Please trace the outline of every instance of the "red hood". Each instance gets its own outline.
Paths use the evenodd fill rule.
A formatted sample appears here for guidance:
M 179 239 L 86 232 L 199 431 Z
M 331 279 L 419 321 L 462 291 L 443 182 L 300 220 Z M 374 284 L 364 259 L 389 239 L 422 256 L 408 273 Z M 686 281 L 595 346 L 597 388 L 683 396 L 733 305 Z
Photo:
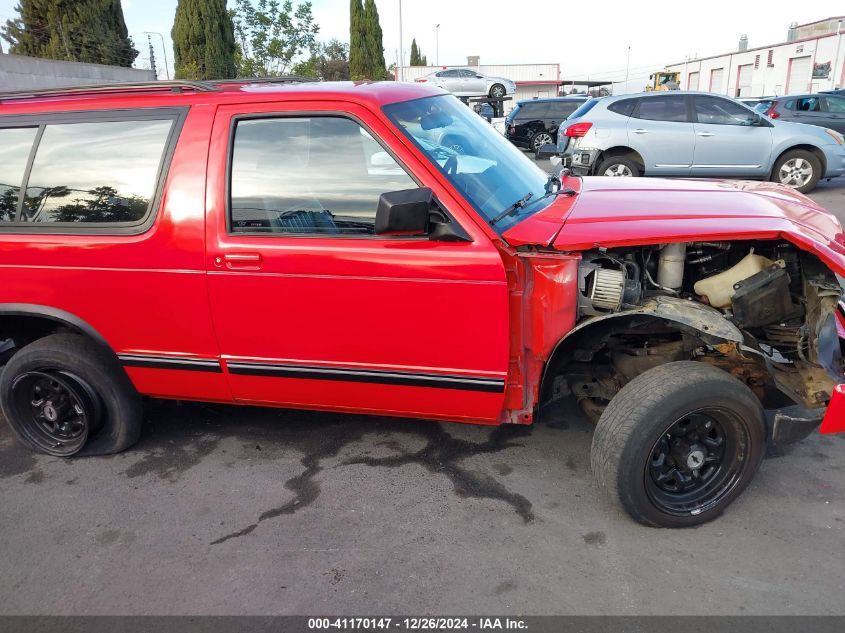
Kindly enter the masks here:
M 600 246 L 607 247 L 674 242 L 785 238 L 805 250 L 814 252 L 836 272 L 845 275 L 845 236 L 837 219 L 807 197 L 783 186 L 767 182 L 672 179 L 565 178 L 565 185 L 579 191 L 578 195 L 568 198 L 561 196 L 545 209 L 527 218 L 504 233 L 504 237 L 512 246 L 533 245 L 551 246 L 562 251 L 580 251 Z

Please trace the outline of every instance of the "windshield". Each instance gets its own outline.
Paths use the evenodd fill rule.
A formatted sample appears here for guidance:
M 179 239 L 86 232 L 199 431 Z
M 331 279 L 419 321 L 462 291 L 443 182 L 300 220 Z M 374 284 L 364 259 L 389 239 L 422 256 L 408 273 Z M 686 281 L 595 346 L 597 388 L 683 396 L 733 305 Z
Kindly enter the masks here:
M 393 123 L 409 137 L 425 155 L 487 220 L 491 221 L 507 209 L 530 194 L 529 201 L 509 215 L 495 222 L 494 228 L 500 233 L 551 203 L 551 197 L 544 197 L 547 189 L 548 175 L 468 107 L 452 96 L 445 95 L 424 98 L 385 106 L 383 110 Z

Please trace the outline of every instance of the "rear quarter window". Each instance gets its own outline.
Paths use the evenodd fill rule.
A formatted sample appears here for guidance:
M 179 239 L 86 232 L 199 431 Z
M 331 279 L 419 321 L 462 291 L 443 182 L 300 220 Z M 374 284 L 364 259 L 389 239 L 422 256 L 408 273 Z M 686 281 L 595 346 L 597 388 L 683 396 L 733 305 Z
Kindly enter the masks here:
M 632 114 L 636 104 L 636 99 L 624 99 L 613 103 L 608 106 L 607 109 L 612 112 L 628 117 Z
M 39 115 L 30 125 L 28 117 L 19 119 L 5 129 L 0 119 L 0 228 L 18 232 L 51 232 L 138 233 L 151 225 L 167 166 L 186 110 L 173 108 L 115 112 L 99 112 Z
M 20 191 L 32 145 L 38 132 L 38 127 L 21 127 L 19 128 L 0 128 L 0 222 L 14 222 L 16 217 Z

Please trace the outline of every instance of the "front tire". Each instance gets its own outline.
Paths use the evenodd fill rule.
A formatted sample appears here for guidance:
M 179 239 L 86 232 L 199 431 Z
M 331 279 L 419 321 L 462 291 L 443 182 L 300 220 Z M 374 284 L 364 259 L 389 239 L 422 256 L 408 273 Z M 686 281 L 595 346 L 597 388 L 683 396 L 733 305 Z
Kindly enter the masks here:
M 795 189 L 802 193 L 808 193 L 815 188 L 822 175 L 821 161 L 813 153 L 803 150 L 791 150 L 782 155 L 775 164 L 772 171 L 771 180 Z
M 719 516 L 750 482 L 759 467 L 765 453 L 766 433 L 763 409 L 758 399 L 748 387 L 726 372 L 700 362 L 682 361 L 665 364 L 647 371 L 628 383 L 610 402 L 597 424 L 591 451 L 592 470 L 599 484 L 617 505 L 639 523 L 656 527 L 683 527 L 705 523 Z
M 80 455 L 101 455 L 119 452 L 134 444 L 140 436 L 142 417 L 140 397 L 116 358 L 93 342 L 80 335 L 61 333 L 44 337 L 20 349 L 8 362 L 0 375 L 0 406 L 13 432 L 22 443 L 34 451 L 61 457 Z
M 506 90 L 503 84 L 496 83 L 491 86 L 489 93 L 489 97 L 495 99 L 500 99 L 506 97 Z

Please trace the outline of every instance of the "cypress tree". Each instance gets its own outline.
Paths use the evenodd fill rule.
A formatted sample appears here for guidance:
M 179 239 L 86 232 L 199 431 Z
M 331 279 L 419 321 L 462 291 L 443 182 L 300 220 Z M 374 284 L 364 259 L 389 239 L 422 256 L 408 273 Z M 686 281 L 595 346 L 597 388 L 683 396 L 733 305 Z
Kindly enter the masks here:
M 367 55 L 365 45 L 365 36 L 366 30 L 364 10 L 361 0 L 350 0 L 350 39 L 349 62 L 349 75 L 352 80 L 361 80 L 368 77 L 368 72 Z
M 410 53 L 410 66 L 416 66 L 420 65 L 420 61 L 419 50 L 416 43 L 415 38 L 412 41 Z
M 365 39 L 364 40 L 366 55 L 367 77 L 374 80 L 382 80 L 387 77 L 385 61 L 384 58 L 382 29 L 380 25 L 378 12 L 374 0 L 366 0 L 364 6 Z
M 11 43 L 10 52 L 17 54 L 52 59 L 114 65 L 130 67 L 138 54 L 128 33 L 123 14 L 120 0 L 21 0 L 16 8 L 20 15 L 19 20 L 7 21 L 2 34 L 3 38 Z
M 178 0 L 172 33 L 176 77 L 180 79 L 221 79 L 232 78 L 236 75 L 234 29 L 231 17 L 227 11 L 225 0 Z

